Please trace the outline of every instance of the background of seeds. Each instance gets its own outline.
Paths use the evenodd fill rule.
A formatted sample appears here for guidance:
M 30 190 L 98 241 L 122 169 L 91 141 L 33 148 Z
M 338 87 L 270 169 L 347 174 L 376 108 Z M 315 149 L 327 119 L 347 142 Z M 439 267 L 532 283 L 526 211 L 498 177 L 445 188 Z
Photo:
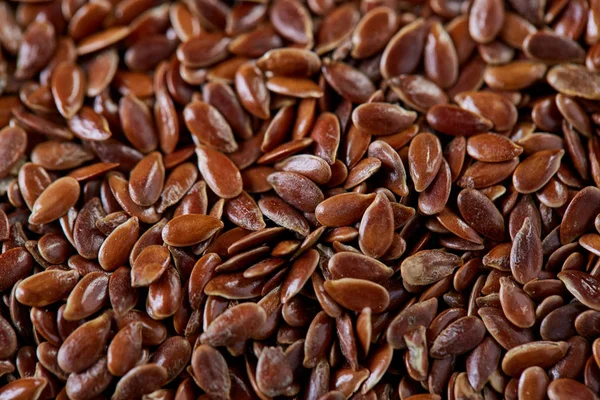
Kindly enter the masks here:
M 281 396 L 302 399 L 597 399 L 600 388 L 600 150 L 597 126 L 600 122 L 600 0 L 363 0 L 355 2 L 276 0 L 272 2 L 201 0 L 166 2 L 155 0 L 26 0 L 0 3 L 0 241 L 0 399 L 175 399 L 268 399 Z

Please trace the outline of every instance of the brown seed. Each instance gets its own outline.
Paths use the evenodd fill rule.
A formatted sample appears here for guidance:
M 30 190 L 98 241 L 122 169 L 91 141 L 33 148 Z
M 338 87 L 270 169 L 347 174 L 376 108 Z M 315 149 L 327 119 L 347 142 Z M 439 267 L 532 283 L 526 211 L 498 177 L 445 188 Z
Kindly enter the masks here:
M 277 347 L 267 347 L 262 350 L 256 369 L 256 376 L 257 384 L 261 392 L 268 396 L 275 396 L 284 394 L 288 386 L 292 383 L 293 379 L 292 370 L 282 350 Z
M 79 110 L 82 106 L 84 101 L 86 84 L 84 71 L 72 62 L 66 61 L 59 64 L 55 69 L 52 75 L 51 85 L 53 97 L 59 112 L 67 119 L 71 119 Z
M 8 175 L 11 169 L 24 154 L 27 146 L 27 135 L 24 130 L 17 126 L 14 127 L 8 126 L 0 131 L 0 177 L 4 177 Z
M 354 110 L 352 114 L 352 120 L 358 128 L 370 134 L 378 136 L 384 136 L 399 132 L 409 127 L 416 120 L 416 112 L 408 111 L 399 106 L 383 103 L 374 102 L 361 105 Z
M 41 19 L 33 21 L 27 26 L 25 33 L 24 31 L 23 39 L 18 51 L 15 78 L 20 79 L 30 79 L 48 63 L 54 53 L 56 46 L 56 31 L 53 25 L 46 19 Z
M 232 161 L 228 157 L 217 151 L 204 146 L 200 146 L 196 148 L 196 153 L 198 157 L 198 167 L 204 179 L 213 192 L 223 198 L 232 198 L 238 196 L 242 191 L 243 185 L 241 175 L 238 169 Z
M 269 14 L 270 19 L 278 33 L 286 39 L 292 42 L 305 45 L 312 43 L 313 39 L 312 30 L 312 23 L 308 12 L 303 5 L 290 0 L 278 0 L 271 9 Z
M 92 366 L 100 358 L 107 340 L 110 329 L 110 319 L 109 315 L 105 313 L 98 317 L 85 323 L 72 332 L 62 344 L 58 352 L 58 363 L 61 369 L 68 373 L 78 373 L 83 371 Z
M 315 215 L 317 219 L 322 225 L 330 227 L 343 226 L 350 225 L 359 221 L 366 210 L 376 197 L 372 194 L 348 193 L 343 193 L 329 198 L 319 203 L 315 210 Z
M 105 274 L 101 272 L 91 272 L 82 278 L 73 289 L 68 298 L 63 313 L 63 317 L 67 320 L 78 320 L 86 318 L 98 311 L 104 306 L 108 298 L 108 293 L 109 277 Z
M 278 225 L 296 232 L 302 236 L 307 236 L 310 232 L 309 226 L 305 218 L 300 212 L 278 197 L 272 196 L 268 196 L 259 200 L 258 205 L 264 215 Z
M 598 396 L 586 386 L 572 379 L 563 378 L 552 381 L 548 386 L 547 393 L 550 400 L 561 400 L 566 399 L 572 396 L 576 396 L 579 399 L 593 399 Z
M 12 287 L 20 280 L 25 278 L 30 274 L 33 264 L 33 259 L 28 251 L 26 251 L 24 247 L 16 247 L 5 251 L 0 256 L 0 291 L 6 291 Z
M 431 27 L 425 43 L 424 54 L 424 65 L 425 73 L 429 79 L 435 83 L 440 87 L 445 89 L 453 85 L 457 79 L 459 66 L 457 54 L 453 42 L 441 23 L 434 23 Z
M 227 57 L 228 53 L 227 48 L 231 40 L 220 33 L 213 33 L 203 32 L 191 38 L 179 46 L 177 50 L 177 57 L 180 62 L 188 67 L 199 68 L 209 66 L 221 61 Z
M 469 136 L 489 131 L 493 126 L 493 122 L 478 114 L 465 109 L 452 105 L 436 105 L 427 111 L 427 121 L 434 129 L 446 134 L 454 136 Z
M 336 161 L 336 155 L 340 141 L 341 132 L 338 118 L 333 113 L 322 113 L 315 122 L 310 136 L 313 140 L 315 147 L 315 155 L 323 159 L 330 165 Z
M 513 176 L 513 184 L 516 190 L 521 193 L 532 193 L 542 188 L 552 177 L 558 170 L 562 157 L 564 154 L 564 150 L 544 150 L 535 153 L 523 161 L 519 165 L 515 170 Z
M 133 202 L 129 194 L 128 183 L 126 180 L 116 175 L 111 175 L 108 180 L 111 192 L 118 204 L 125 211 L 130 215 L 138 218 L 145 223 L 156 223 L 160 218 L 160 216 L 153 207 L 142 207 Z
M 414 138 L 411 142 L 408 155 L 409 161 L 409 172 L 415 186 L 415 191 L 422 192 L 428 188 L 435 178 L 439 170 L 442 163 L 442 152 L 440 140 L 435 135 L 428 133 L 421 133 Z
M 423 19 L 418 19 L 413 22 L 405 26 L 397 33 L 392 38 L 387 44 L 382 56 L 380 64 L 381 75 L 386 79 L 403 74 L 412 73 L 417 67 L 421 60 L 426 36 L 428 32 L 428 23 Z
M 264 310 L 261 306 L 254 303 L 244 303 L 228 309 L 212 321 L 201 337 L 202 343 L 217 346 L 230 345 L 256 336 L 262 326 L 266 321 L 266 314 Z
M 515 105 L 502 95 L 491 92 L 463 92 L 454 96 L 454 100 L 463 108 L 478 114 L 489 119 L 493 122 L 495 130 L 500 131 L 510 130 L 514 126 L 517 121 L 518 115 Z M 503 148 L 509 151 L 509 147 L 504 144 Z M 499 146 L 500 142 L 495 145 Z M 503 151 L 501 154 L 505 154 Z
M 459 355 L 467 352 L 473 349 L 482 341 L 486 331 L 485 326 L 479 318 L 472 316 L 465 316 L 453 322 L 445 329 L 441 333 L 434 341 L 430 351 L 432 357 L 441 358 L 451 355 Z
M 86 370 L 79 373 L 70 373 L 65 386 L 67 395 L 72 399 L 77 400 L 81 400 L 86 398 L 89 396 L 96 396 L 103 392 L 108 386 L 113 378 L 107 368 L 107 361 L 106 357 L 102 357 Z
M 208 345 L 202 344 L 193 350 L 191 362 L 192 369 L 196 383 L 206 392 L 210 395 L 216 397 L 225 397 L 229 395 L 231 383 L 226 361 L 219 351 Z
M 290 269 L 281 287 L 281 302 L 284 304 L 299 292 L 309 279 L 314 272 L 319 262 L 319 254 L 316 250 L 312 249 L 295 260 Z
M 392 78 L 388 81 L 392 90 L 398 97 L 412 108 L 421 112 L 426 112 L 432 107 L 438 104 L 448 104 L 448 97 L 438 85 L 422 76 L 418 75 L 401 75 Z
M 393 270 L 384 264 L 368 256 L 351 252 L 338 252 L 329 259 L 328 266 L 329 271 L 333 279 L 351 278 L 371 280 L 376 282 L 383 281 L 391 277 Z
M 600 287 L 600 284 L 595 276 L 587 274 L 583 272 L 574 270 L 572 271 L 563 271 L 558 274 L 558 278 L 562 281 L 569 292 L 578 300 L 583 304 L 595 310 L 599 310 L 600 306 L 597 301 L 598 297 L 597 293 Z
M 515 347 L 509 350 L 503 359 L 502 364 L 502 370 L 507 374 L 513 376 L 517 375 L 529 367 L 536 366 L 545 368 L 553 365 L 565 355 L 568 349 L 568 344 L 564 342 L 537 341 Z
M 500 212 L 496 207 L 493 202 L 480 192 L 474 189 L 464 189 L 459 194 L 457 200 L 457 205 L 462 216 L 468 224 L 481 234 L 495 240 L 503 240 L 505 236 L 504 219 Z
M 562 244 L 567 244 L 578 237 L 585 232 L 592 226 L 594 217 L 600 212 L 594 204 L 597 204 L 596 199 L 600 194 L 596 187 L 586 187 L 579 192 L 574 196 L 566 210 L 561 224 L 560 235 L 560 240 Z
M 321 61 L 319 57 L 314 53 L 308 50 L 292 48 L 272 49 L 264 54 L 261 58 L 257 60 L 257 66 L 263 70 L 269 71 L 276 75 L 306 77 L 314 75 L 320 69 Z
M 275 93 L 287 96 L 302 98 L 319 98 L 323 96 L 323 91 L 314 81 L 304 78 L 293 78 L 289 77 L 275 76 L 276 77 L 269 78 L 266 83 L 266 88 Z
M 505 12 L 504 7 L 504 2 L 497 0 L 490 1 L 476 0 L 471 7 L 469 15 L 469 33 L 474 40 L 479 43 L 489 43 L 498 35 L 503 25 Z
M 505 315 L 512 323 L 521 328 L 531 328 L 535 322 L 535 313 L 533 301 L 528 296 L 517 284 L 507 277 L 505 277 L 500 279 L 500 302 Z
M 142 159 L 131 172 L 129 183 L 129 193 L 133 201 L 140 206 L 152 206 L 159 198 L 163 188 L 165 176 L 165 170 L 161 154 L 158 152 L 152 152 Z
M 121 120 L 124 132 L 128 140 L 132 143 L 135 148 L 144 153 L 150 152 L 156 149 L 158 145 L 158 137 L 156 133 L 154 124 L 149 108 L 133 94 L 129 94 L 122 98 L 119 104 L 119 116 Z
M 348 43 L 351 35 L 360 18 L 360 14 L 355 4 L 348 3 L 335 8 L 325 16 L 321 24 L 317 33 L 317 41 L 315 51 L 319 54 L 323 54 L 335 49 L 344 43 Z
M 9 398 L 22 399 L 38 399 L 49 382 L 45 379 L 40 377 L 26 377 L 24 378 L 16 379 L 0 388 L 0 396 Z
M 169 251 L 166 247 L 158 245 L 151 245 L 143 249 L 133 263 L 131 270 L 131 287 L 148 286 L 153 282 L 156 281 L 169 266 L 171 260 Z
M 119 380 L 112 397 L 115 400 L 122 400 L 141 397 L 145 394 L 151 393 L 163 386 L 167 379 L 167 372 L 165 368 L 156 364 L 151 363 L 137 366 L 131 370 Z
M 362 252 L 366 255 L 375 258 L 383 256 L 391 245 L 393 240 L 394 223 L 393 212 L 388 198 L 380 192 L 365 211 L 360 223 L 359 234 L 359 245 Z
M 62 177 L 52 183 L 40 193 L 39 197 L 35 201 L 32 207 L 32 213 L 29 218 L 29 223 L 42 224 L 52 222 L 66 214 L 71 207 L 76 203 L 79 197 L 80 191 L 79 183 L 74 178 L 68 177 Z
M 138 290 L 132 287 L 132 281 L 128 267 L 120 267 L 111 274 L 109 281 L 109 296 L 112 307 L 117 315 L 124 315 L 136 305 L 138 298 Z
M 212 147 L 216 150 L 226 153 L 235 152 L 238 148 L 233 135 L 231 128 L 221 113 L 215 108 L 209 104 L 200 101 L 196 101 L 187 105 L 184 111 L 184 118 L 187 126 L 198 142 Z
M 375 87 L 369 78 L 359 70 L 353 68 L 345 63 L 337 62 L 328 62 L 322 67 L 323 74 L 329 85 L 339 94 L 344 98 L 354 103 L 365 103 L 375 91 Z
M 475 391 L 480 390 L 483 388 L 494 372 L 497 369 L 501 354 L 501 349 L 491 338 L 487 337 L 473 350 L 467 359 L 467 373 L 469 382 Z
M 526 218 L 517 234 L 515 235 L 510 257 L 510 263 L 512 274 L 518 282 L 524 284 L 538 277 L 542 267 L 542 246 L 538 235 L 534 228 L 530 218 Z
M 398 17 L 395 11 L 387 7 L 375 7 L 365 14 L 357 25 L 352 36 L 352 41 L 353 45 L 351 54 L 353 58 L 360 59 L 372 56 L 383 50 L 386 45 L 391 38 L 398 26 Z
M 141 322 L 133 322 L 119 330 L 112 339 L 107 351 L 107 367 L 111 374 L 118 376 L 123 376 L 136 365 L 141 355 L 142 349 L 142 326 Z
M 264 119 L 268 119 L 270 115 L 269 107 L 270 97 L 263 74 L 258 67 L 250 63 L 248 63 L 239 67 L 235 75 L 235 84 L 236 92 L 241 103 L 247 111 L 259 118 Z
M 583 63 L 585 56 L 585 52 L 581 46 L 576 42 L 564 36 L 548 32 L 539 31 L 528 36 L 523 43 L 525 53 L 531 58 L 539 60 L 548 63 L 559 63 L 566 62 Z

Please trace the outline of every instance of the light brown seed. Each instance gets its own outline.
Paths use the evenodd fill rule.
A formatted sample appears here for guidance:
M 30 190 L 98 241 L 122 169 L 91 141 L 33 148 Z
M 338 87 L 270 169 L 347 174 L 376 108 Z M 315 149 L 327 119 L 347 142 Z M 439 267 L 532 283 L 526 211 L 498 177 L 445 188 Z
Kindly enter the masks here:
M 166 224 L 162 231 L 163 240 L 170 245 L 180 247 L 189 246 L 203 241 L 209 238 L 219 229 L 223 228 L 223 223 L 214 217 L 198 214 L 186 214 L 173 219 Z
M 543 63 L 533 61 L 519 60 L 500 66 L 491 66 L 486 69 L 483 77 L 486 84 L 493 89 L 500 90 L 518 90 L 526 88 L 543 78 L 546 72 L 547 68 Z
M 52 183 L 40 193 L 38 197 L 33 204 L 32 209 L 32 213 L 29 217 L 29 223 L 42 224 L 52 222 L 66 214 L 71 207 L 77 202 L 80 192 L 80 188 L 79 184 L 74 178 L 68 177 L 62 177 Z
M 338 280 L 325 282 L 325 288 L 328 294 L 337 302 L 344 307 L 357 312 L 366 307 L 370 308 L 375 312 L 380 312 L 384 310 L 389 303 L 389 295 L 386 289 L 375 283 L 360 279 L 348 278 L 344 278 Z M 365 297 L 360 297 L 358 293 L 363 293 Z M 367 298 L 366 293 L 368 293 L 368 300 L 364 301 Z
M 107 271 L 112 271 L 125 264 L 129 257 L 129 254 L 133 247 L 139 236 L 139 222 L 137 217 L 133 217 L 117 227 L 105 240 L 99 250 L 98 259 L 100 266 Z
M 402 261 L 401 268 L 402 279 L 410 285 L 425 286 L 439 281 L 447 276 L 451 275 L 454 270 L 462 265 L 462 260 L 456 255 L 442 251 L 436 250 L 424 250 L 410 256 Z
M 560 93 L 571 96 L 583 97 L 584 99 L 596 100 L 600 98 L 600 82 L 595 74 L 588 71 L 585 67 L 574 64 L 562 64 L 554 67 L 549 70 L 546 79 L 549 84 Z
M 551 366 L 564 357 L 568 349 L 568 344 L 565 342 L 536 341 L 515 347 L 509 350 L 503 359 L 502 364 L 502 370 L 507 374 L 511 376 L 516 376 L 529 367 L 536 366 L 544 368 Z
M 20 282 L 16 289 L 15 296 L 18 301 L 22 304 L 34 307 L 44 307 L 60 300 L 68 294 L 76 285 L 79 275 L 76 271 L 51 270 L 47 270 L 28 277 Z

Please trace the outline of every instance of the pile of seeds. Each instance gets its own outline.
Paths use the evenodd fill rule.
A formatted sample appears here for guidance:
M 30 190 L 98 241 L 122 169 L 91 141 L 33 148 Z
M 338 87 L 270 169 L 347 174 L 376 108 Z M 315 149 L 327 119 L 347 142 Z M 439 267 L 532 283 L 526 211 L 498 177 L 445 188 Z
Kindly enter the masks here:
M 0 5 L 0 399 L 254 399 L 291 398 L 307 400 L 369 399 L 508 399 L 593 400 L 600 394 L 600 48 L 600 0 L 245 0 L 18 0 Z

